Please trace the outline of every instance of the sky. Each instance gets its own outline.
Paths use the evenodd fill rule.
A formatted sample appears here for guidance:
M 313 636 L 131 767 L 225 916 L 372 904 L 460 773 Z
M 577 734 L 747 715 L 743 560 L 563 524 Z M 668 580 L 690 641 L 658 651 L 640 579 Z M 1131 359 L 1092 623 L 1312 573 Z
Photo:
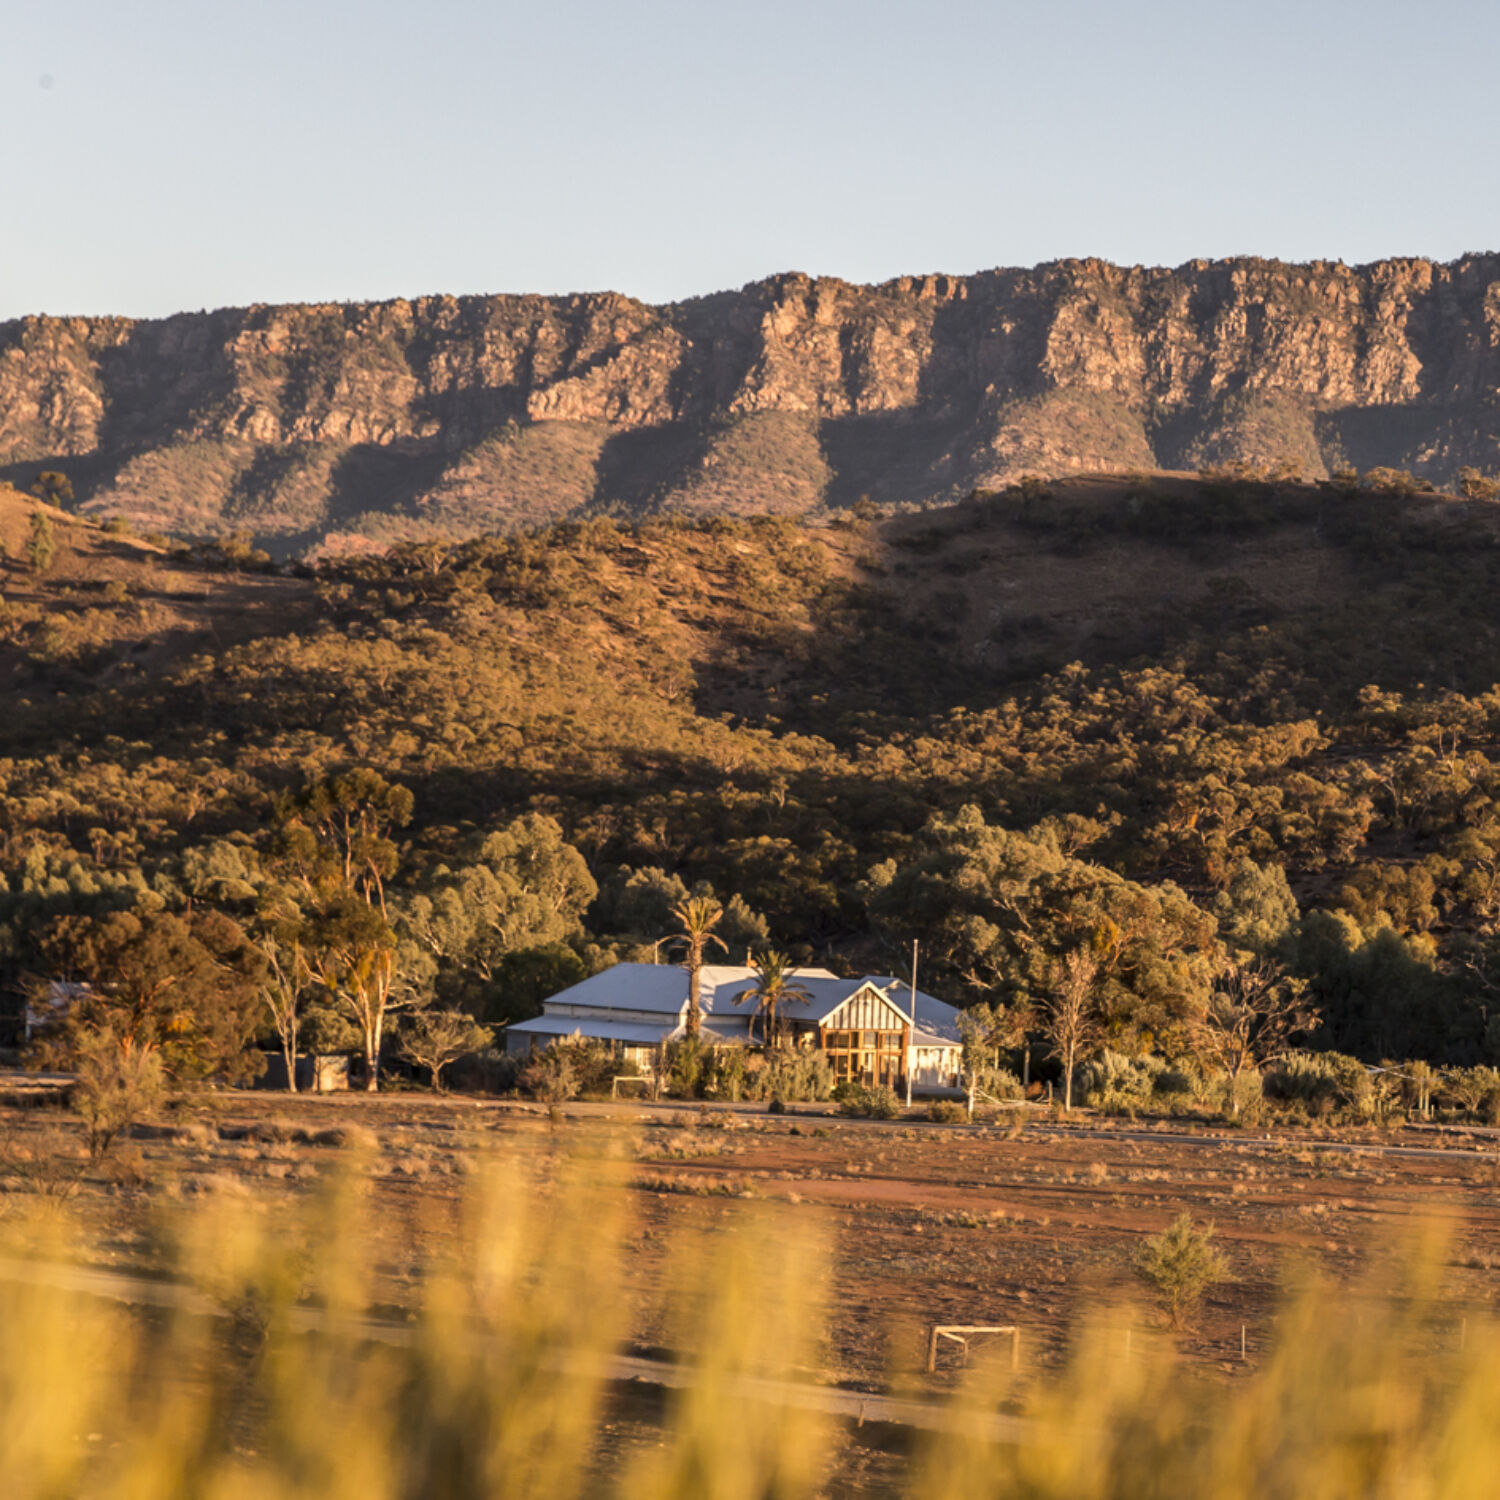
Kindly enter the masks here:
M 1500 0 L 1232 0 L 1048 0 L 1044 3 L 877 0 L 613 0 L 490 0 L 0 0 L 0 319 L 32 313 L 149 315 L 256 302 L 367 300 L 435 293 L 617 291 L 659 303 L 704 294 L 791 269 L 861 281 L 1089 256 L 1150 265 L 1242 254 L 1351 261 L 1500 249 Z

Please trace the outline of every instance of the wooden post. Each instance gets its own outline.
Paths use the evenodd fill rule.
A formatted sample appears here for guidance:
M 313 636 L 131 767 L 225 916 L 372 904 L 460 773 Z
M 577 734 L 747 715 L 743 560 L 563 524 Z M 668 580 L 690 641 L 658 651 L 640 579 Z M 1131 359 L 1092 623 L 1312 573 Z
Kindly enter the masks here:
M 1012 1370 L 1018 1368 L 1020 1336 L 1019 1327 L 1012 1325 L 934 1325 L 930 1333 L 927 1356 L 927 1373 L 935 1373 L 937 1353 L 940 1339 L 947 1338 L 961 1345 L 963 1350 L 962 1360 L 966 1367 L 968 1359 L 968 1335 L 1008 1335 L 1012 1338 L 1011 1365 Z
M 1242 1324 L 1241 1337 L 1241 1348 L 1240 1353 L 1242 1362 L 1247 1361 L 1247 1331 L 1246 1326 Z
M 914 939 L 911 975 L 910 996 L 910 1026 L 904 1059 L 906 1075 L 906 1107 L 910 1110 L 913 1100 L 913 1073 L 915 1053 L 916 1011 L 916 986 L 919 946 L 918 941 Z

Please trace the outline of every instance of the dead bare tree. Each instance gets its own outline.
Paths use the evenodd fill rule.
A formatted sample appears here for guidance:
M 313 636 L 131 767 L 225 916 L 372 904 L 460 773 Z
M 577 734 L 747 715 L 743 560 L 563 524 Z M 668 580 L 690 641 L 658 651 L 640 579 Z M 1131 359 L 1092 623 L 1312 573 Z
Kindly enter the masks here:
M 1096 985 L 1100 962 L 1090 950 L 1081 948 L 1072 951 L 1054 966 L 1050 993 L 1038 1010 L 1039 1029 L 1051 1047 L 1049 1054 L 1061 1062 L 1064 1080 L 1064 1109 L 1071 1110 L 1074 1074 L 1077 1066 L 1103 1034 L 1103 1021 L 1097 1002 Z
M 1264 957 L 1245 962 L 1231 960 L 1221 968 L 1197 1030 L 1197 1047 L 1228 1074 L 1231 1116 L 1239 1116 L 1239 1079 L 1245 1071 L 1260 1068 L 1286 1054 L 1293 1036 L 1316 1028 L 1321 1022 L 1315 1009 L 1305 1001 L 1306 982 L 1288 975 L 1282 965 Z

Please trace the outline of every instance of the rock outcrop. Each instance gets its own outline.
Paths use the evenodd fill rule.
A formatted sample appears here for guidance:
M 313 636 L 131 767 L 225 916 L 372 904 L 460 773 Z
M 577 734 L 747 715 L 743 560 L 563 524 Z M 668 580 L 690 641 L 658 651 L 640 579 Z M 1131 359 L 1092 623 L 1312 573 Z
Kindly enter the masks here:
M 1500 466 L 1500 254 L 1442 264 L 1403 259 L 1361 267 L 1240 260 L 1144 270 L 1081 260 L 963 277 L 904 278 L 872 288 L 792 274 L 663 308 L 616 295 L 436 297 L 369 305 L 262 306 L 149 320 L 35 317 L 0 325 L 0 475 L 24 483 L 42 467 L 66 471 L 88 511 L 128 516 L 137 526 L 193 534 L 245 529 L 285 551 L 342 534 L 376 539 L 471 534 L 596 510 L 813 511 L 871 500 L 930 504 L 1029 474 L 1296 460 L 1310 476 L 1341 466 L 1389 465 L 1444 482 L 1462 465 Z

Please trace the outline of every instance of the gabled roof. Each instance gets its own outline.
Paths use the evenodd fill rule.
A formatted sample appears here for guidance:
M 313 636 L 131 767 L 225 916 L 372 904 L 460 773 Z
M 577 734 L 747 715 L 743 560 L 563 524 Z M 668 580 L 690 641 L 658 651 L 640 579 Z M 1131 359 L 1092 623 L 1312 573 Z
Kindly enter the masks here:
M 916 990 L 916 1018 L 918 1031 L 928 1033 L 937 1038 L 956 1043 L 961 1040 L 957 1024 L 960 1009 L 923 992 Z M 905 1015 L 909 1016 L 911 1012 L 910 982 L 891 976 L 872 976 L 871 982 L 881 987 L 896 1006 Z
M 670 964 L 619 963 L 552 996 L 544 1003 L 612 1010 L 659 1012 L 669 1016 L 682 1013 L 688 1000 L 688 974 L 683 968 Z M 706 1013 L 747 1013 L 749 1003 L 735 1008 L 732 998 L 754 985 L 756 970 L 747 966 L 705 965 L 700 974 L 700 1001 Z M 822 969 L 795 970 L 799 982 L 836 980 L 830 971 Z
M 687 974 L 674 966 L 631 963 L 622 963 L 600 972 L 552 996 L 547 1003 L 567 1004 L 607 1010 L 628 1010 L 656 1012 L 672 1015 L 680 1013 L 687 1003 Z

